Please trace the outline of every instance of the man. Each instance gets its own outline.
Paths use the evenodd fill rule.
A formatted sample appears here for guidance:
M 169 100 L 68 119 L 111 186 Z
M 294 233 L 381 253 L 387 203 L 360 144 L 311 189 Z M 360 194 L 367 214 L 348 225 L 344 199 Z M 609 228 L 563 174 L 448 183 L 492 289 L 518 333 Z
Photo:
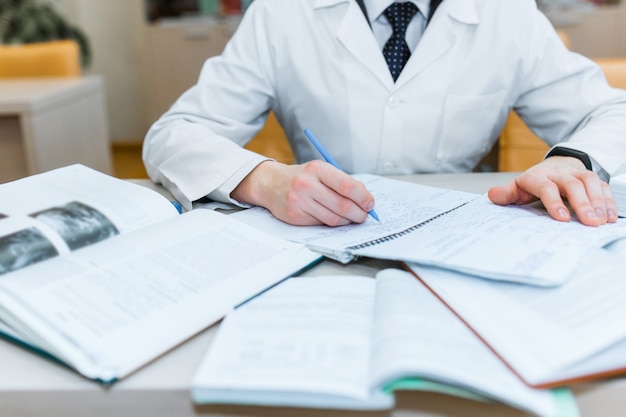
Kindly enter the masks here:
M 544 161 L 522 174 L 507 186 L 491 188 L 488 196 L 497 204 L 523 204 L 540 198 L 553 218 L 568 222 L 572 215 L 563 201 L 567 201 L 581 222 L 592 227 L 617 220 L 615 203 L 607 185 L 608 176 L 626 169 L 626 92 L 609 88 L 599 68 L 588 60 L 567 50 L 533 0 L 417 0 L 396 6 L 392 0 L 255 0 L 222 55 L 206 61 L 196 85 L 188 91 L 149 129 L 144 146 L 144 163 L 153 181 L 164 184 L 186 207 L 201 197 L 243 205 L 262 205 L 284 222 L 301 225 L 321 224 L 338 225 L 364 221 L 375 202 L 370 193 L 349 175 L 319 160 L 319 154 L 302 134 L 309 127 L 347 173 L 399 174 L 470 171 L 494 144 L 510 110 L 514 108 L 539 137 L 554 146 Z M 287 166 L 240 148 L 261 128 L 270 110 L 274 111 L 288 137 L 299 165 Z

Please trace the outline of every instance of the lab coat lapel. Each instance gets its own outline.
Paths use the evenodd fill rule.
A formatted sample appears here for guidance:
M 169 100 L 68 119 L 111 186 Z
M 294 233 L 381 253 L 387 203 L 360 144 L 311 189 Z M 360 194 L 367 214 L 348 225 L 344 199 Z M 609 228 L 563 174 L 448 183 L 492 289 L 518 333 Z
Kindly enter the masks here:
M 367 21 L 358 5 L 355 1 L 349 1 L 348 8 L 344 16 L 337 29 L 336 36 L 340 43 L 366 68 L 373 73 L 384 86 L 390 91 L 393 87 L 393 82 L 388 68 L 386 62 L 369 26 Z M 336 4 L 347 0 L 316 0 L 316 6 L 324 4 L 325 5 Z
M 479 23 L 474 3 L 474 0 L 444 0 L 440 6 L 418 44 L 416 49 L 402 71 L 396 83 L 396 88 L 400 87 L 414 77 L 427 66 L 435 61 L 451 49 L 455 42 L 457 35 L 456 31 L 464 29 L 458 24 L 465 25 L 471 25 Z

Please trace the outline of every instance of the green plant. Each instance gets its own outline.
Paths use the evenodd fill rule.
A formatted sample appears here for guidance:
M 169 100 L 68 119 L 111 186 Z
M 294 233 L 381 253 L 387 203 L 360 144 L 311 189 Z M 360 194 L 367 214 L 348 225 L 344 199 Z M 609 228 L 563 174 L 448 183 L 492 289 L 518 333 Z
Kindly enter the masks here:
M 50 5 L 31 0 L 0 0 L 0 44 L 21 44 L 45 42 L 54 40 L 69 39 L 75 40 L 80 48 L 81 65 L 85 67 L 89 66 L 91 59 L 91 49 L 87 38 L 79 28 L 71 25 L 54 9 Z

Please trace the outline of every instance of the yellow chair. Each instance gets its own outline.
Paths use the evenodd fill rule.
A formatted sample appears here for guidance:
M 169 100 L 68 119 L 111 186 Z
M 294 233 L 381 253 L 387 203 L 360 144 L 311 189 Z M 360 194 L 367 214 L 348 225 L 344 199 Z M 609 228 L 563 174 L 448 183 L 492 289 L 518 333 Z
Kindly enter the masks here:
M 285 164 L 292 164 L 295 160 L 290 146 L 284 133 L 273 112 L 271 112 L 264 127 L 245 147 L 250 150 L 274 159 Z
M 15 84 L 17 92 L 24 91 L 26 99 L 38 104 L 41 100 L 30 93 L 38 84 L 51 95 L 45 100 L 56 105 L 43 110 L 34 108 L 22 111 L 11 108 L 8 113 L 0 115 L 0 182 L 11 180 L 71 163 L 82 163 L 107 173 L 111 172 L 111 162 L 107 116 L 103 94 L 103 86 L 99 76 L 81 83 L 80 46 L 75 40 L 59 40 L 46 42 L 16 45 L 0 45 L 0 79 L 5 85 Z M 65 87 L 57 80 L 61 78 L 72 81 Z M 59 85 L 58 93 L 49 85 Z M 50 149 L 56 149 L 51 155 L 44 156 Z
M 541 161 L 549 148 L 545 143 L 535 136 L 515 112 L 511 112 L 500 135 L 497 158 L 499 171 L 510 171 L 514 172 L 523 171 Z M 559 30 L 558 34 L 561 40 L 568 49 L 571 49 L 571 43 L 568 36 L 563 32 Z
M 535 136 L 518 116 L 512 112 L 509 116 L 500 136 L 499 142 L 498 171 L 509 171 L 518 172 L 523 171 L 536 164 L 542 160 L 549 149 L 549 146 Z M 600 65 L 610 85 L 616 88 L 626 89 L 626 59 L 596 59 L 595 61 Z
M 78 43 L 72 40 L 59 40 L 40 43 L 17 45 L 0 45 L 0 78 L 35 77 L 77 77 L 81 75 L 80 60 L 80 53 Z

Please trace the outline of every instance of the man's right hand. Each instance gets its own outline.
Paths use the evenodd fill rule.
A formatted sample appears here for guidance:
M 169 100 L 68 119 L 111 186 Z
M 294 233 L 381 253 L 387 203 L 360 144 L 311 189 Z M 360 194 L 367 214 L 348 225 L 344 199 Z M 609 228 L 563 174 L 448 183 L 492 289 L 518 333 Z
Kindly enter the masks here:
M 265 207 L 277 218 L 287 223 L 295 225 L 321 225 L 336 226 L 364 222 L 375 204 L 373 196 L 369 193 L 363 184 L 342 171 L 323 161 L 315 160 L 299 165 L 287 165 L 273 161 L 266 161 L 258 165 L 231 193 L 231 197 L 240 202 Z

